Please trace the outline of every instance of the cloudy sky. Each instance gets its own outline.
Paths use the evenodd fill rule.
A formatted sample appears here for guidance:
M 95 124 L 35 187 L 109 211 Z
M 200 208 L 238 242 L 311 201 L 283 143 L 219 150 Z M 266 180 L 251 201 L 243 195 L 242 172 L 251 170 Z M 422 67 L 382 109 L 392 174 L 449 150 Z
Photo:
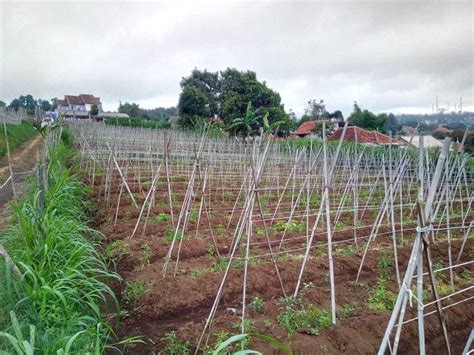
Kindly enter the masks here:
M 299 115 L 303 113 L 305 104 L 309 99 L 324 99 L 329 110 L 341 109 L 345 114 L 350 113 L 354 99 L 363 107 L 379 112 L 431 112 L 436 94 L 442 107 L 449 101 L 451 110 L 462 95 L 465 109 L 474 110 L 474 27 L 473 2 L 429 1 L 410 2 L 404 1 L 286 1 L 232 2 L 220 0 L 213 2 L 197 1 L 143 2 L 121 1 L 41 1 L 25 2 L 0 0 L 0 99 L 7 101 L 26 93 L 43 98 L 61 97 L 65 94 L 91 93 L 101 97 L 105 109 L 116 110 L 119 101 L 134 101 L 147 108 L 176 105 L 180 90 L 179 81 L 195 67 L 215 71 L 229 67 L 255 71 L 258 78 L 280 93 L 286 109 L 292 109 Z

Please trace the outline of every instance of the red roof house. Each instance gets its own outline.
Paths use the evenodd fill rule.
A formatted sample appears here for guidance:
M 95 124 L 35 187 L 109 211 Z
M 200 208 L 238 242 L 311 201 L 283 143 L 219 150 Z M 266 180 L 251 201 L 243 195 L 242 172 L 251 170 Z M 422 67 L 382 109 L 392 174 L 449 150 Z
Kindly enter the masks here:
M 296 129 L 295 134 L 301 137 L 303 137 L 311 134 L 314 129 L 315 131 L 316 125 L 316 121 L 307 121 L 302 124 Z
M 379 132 L 375 131 L 369 131 L 364 129 L 357 126 L 348 126 L 344 137 L 344 141 L 370 145 L 389 145 L 390 143 L 395 146 L 404 145 L 403 143 L 397 140 Z M 332 135 L 327 138 L 328 141 L 339 141 L 342 135 L 343 127 L 339 127 Z

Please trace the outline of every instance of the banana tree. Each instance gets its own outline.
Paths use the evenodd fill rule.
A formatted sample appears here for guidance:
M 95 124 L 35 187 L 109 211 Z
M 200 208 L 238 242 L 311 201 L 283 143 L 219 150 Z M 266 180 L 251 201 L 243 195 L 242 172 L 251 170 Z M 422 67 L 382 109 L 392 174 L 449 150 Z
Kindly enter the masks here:
M 249 135 L 253 135 L 257 132 L 260 125 L 254 111 L 252 109 L 252 105 L 250 101 L 247 106 L 246 112 L 244 116 L 239 118 L 234 119 L 229 126 L 229 130 L 233 133 L 237 135 L 241 135 L 245 140 Z

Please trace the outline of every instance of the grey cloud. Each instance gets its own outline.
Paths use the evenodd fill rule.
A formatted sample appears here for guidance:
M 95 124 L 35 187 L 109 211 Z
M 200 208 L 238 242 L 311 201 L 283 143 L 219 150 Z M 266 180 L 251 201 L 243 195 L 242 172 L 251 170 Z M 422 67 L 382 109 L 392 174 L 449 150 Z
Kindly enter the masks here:
M 48 98 L 66 93 L 91 92 L 102 97 L 107 107 L 114 109 L 120 99 L 139 102 L 149 107 L 176 104 L 179 93 L 179 81 L 195 67 L 217 71 L 229 66 L 256 71 L 259 78 L 280 93 L 286 108 L 301 114 L 306 101 L 312 98 L 324 98 L 330 110 L 341 109 L 347 114 L 352 108 L 353 101 L 358 100 L 363 106 L 376 111 L 396 110 L 403 107 L 429 111 L 435 94 L 452 101 L 464 96 L 465 106 L 474 106 L 473 40 L 473 6 L 471 2 L 334 2 L 244 2 L 240 3 L 206 2 L 202 3 L 96 2 L 42 2 L 30 3 L 0 2 L 2 28 L 1 37 L 0 99 L 9 99 L 30 91 L 34 96 Z

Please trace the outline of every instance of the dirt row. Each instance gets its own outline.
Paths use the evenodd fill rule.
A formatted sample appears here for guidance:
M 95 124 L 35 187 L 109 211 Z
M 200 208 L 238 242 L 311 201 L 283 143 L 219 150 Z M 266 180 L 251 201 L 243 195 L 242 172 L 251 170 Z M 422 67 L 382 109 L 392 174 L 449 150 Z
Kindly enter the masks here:
M 148 223 L 145 233 L 142 225 L 134 237 L 130 238 L 140 210 L 130 208 L 130 201 L 123 197 L 114 226 L 115 206 L 107 207 L 98 183 L 90 197 L 95 201 L 94 220 L 107 237 L 106 253 L 114 260 L 118 271 L 125 281 L 113 287 L 121 297 L 125 311 L 116 332 L 123 337 L 138 334 L 145 336 L 148 344 L 129 349 L 129 353 L 151 353 L 165 349 L 169 344 L 162 339 L 169 331 L 174 331 L 182 342 L 189 341 L 192 348 L 203 329 L 204 322 L 210 311 L 223 276 L 236 222 L 232 222 L 229 228 L 213 228 L 214 239 L 209 234 L 208 221 L 202 217 L 197 234 L 195 221 L 190 224 L 181 245 L 179 264 L 175 264 L 177 254 L 173 253 L 165 277 L 163 270 L 170 244 L 171 221 L 157 220 Z M 294 353 L 374 353 L 378 349 L 390 312 L 368 304 L 380 286 L 380 259 L 392 260 L 390 231 L 386 226 L 379 230 L 380 236 L 369 253 L 358 285 L 355 281 L 364 245 L 360 243 L 359 248 L 348 242 L 354 235 L 352 230 L 336 231 L 334 241 L 348 241 L 336 247 L 334 259 L 336 294 L 340 314 L 346 308 L 351 310 L 349 315 L 338 314 L 337 324 L 321 330 L 315 336 L 314 329 L 300 329 L 290 336 L 279 323 L 286 306 L 283 302 L 284 294 L 271 259 L 258 257 L 268 252 L 264 235 L 256 236 L 251 252 L 255 257 L 249 261 L 247 289 L 247 304 L 256 297 L 264 301 L 264 310 L 252 311 L 246 316 L 251 320 L 251 330 L 273 336 L 288 345 Z M 242 306 L 243 260 L 239 259 L 232 264 L 207 345 L 212 348 L 218 337 L 224 334 L 235 334 L 241 331 L 233 326 L 240 322 L 239 310 Z M 330 295 L 327 256 L 323 247 L 314 249 L 305 270 L 298 299 L 305 308 L 312 304 L 322 310 L 330 310 Z M 445 309 L 453 350 L 462 349 L 473 321 L 472 301 Z M 282 253 L 275 258 L 286 296 L 293 294 L 302 263 L 302 252 Z M 426 317 L 426 333 L 428 353 L 444 353 L 441 333 L 436 315 Z M 418 353 L 417 322 L 410 322 L 403 328 L 400 349 L 404 353 Z M 409 258 L 414 231 L 408 230 L 416 225 L 406 224 L 403 245 L 399 239 L 398 258 L 402 275 Z M 433 260 L 446 267 L 448 246 L 445 236 L 439 235 L 433 247 Z M 455 270 L 455 284 L 458 289 L 472 281 L 473 267 L 469 265 Z M 306 241 L 305 232 L 289 232 L 284 249 L 304 248 Z M 393 263 L 387 267 L 389 276 L 383 285 L 393 298 L 398 289 Z M 149 216 L 171 213 L 165 204 L 166 196 L 163 192 Z M 364 227 L 358 229 L 358 236 L 369 236 L 375 216 L 369 213 L 364 218 Z M 250 347 L 269 353 L 276 351 L 270 346 L 254 339 Z M 452 254 L 457 256 L 461 243 L 461 233 L 453 232 Z M 446 306 L 474 295 L 472 290 L 445 301 Z M 461 261 L 472 260 L 472 243 L 469 239 Z M 214 227 L 227 222 L 223 216 L 210 215 L 210 222 Z M 270 240 L 276 249 L 282 233 L 271 229 Z M 321 230 L 314 240 L 324 244 L 326 236 Z M 448 274 L 443 272 L 440 281 L 446 289 Z M 416 307 L 407 311 L 406 320 L 416 315 Z M 117 189 L 111 194 L 110 201 L 117 201 Z M 214 242 L 223 258 L 217 257 Z

